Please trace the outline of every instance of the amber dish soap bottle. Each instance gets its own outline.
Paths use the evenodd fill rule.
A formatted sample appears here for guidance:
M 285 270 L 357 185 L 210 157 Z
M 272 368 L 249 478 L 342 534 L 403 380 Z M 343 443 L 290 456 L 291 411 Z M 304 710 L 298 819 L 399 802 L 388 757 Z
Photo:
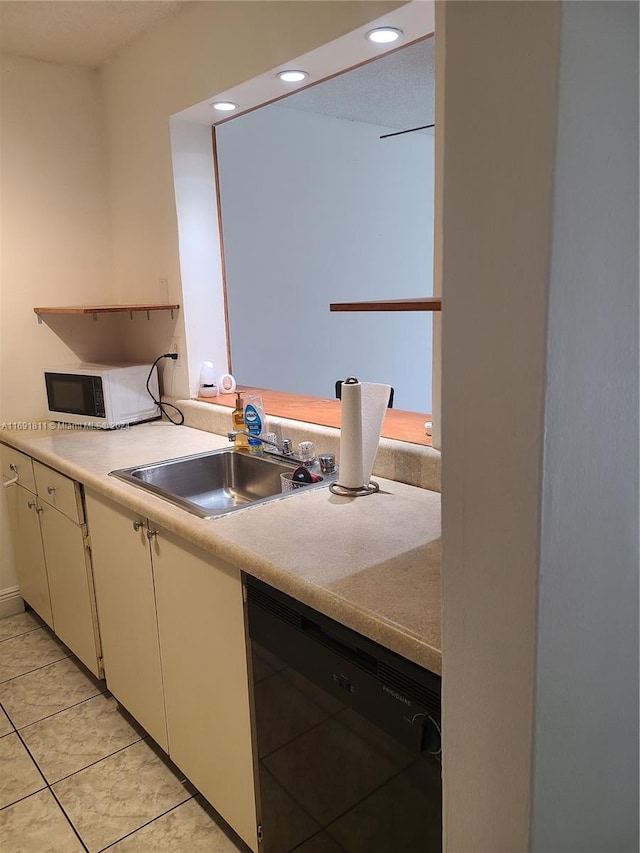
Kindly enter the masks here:
M 236 404 L 232 413 L 233 431 L 246 431 L 244 419 L 244 407 L 241 392 L 236 392 Z M 247 453 L 249 452 L 249 444 L 247 436 L 239 433 L 235 437 L 234 442 L 236 451 Z

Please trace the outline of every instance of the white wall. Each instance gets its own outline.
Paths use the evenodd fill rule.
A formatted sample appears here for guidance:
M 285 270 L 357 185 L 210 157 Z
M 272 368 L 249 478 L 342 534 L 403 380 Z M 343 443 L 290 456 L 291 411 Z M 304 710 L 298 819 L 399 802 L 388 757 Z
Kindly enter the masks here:
M 99 354 L 108 354 L 114 338 L 107 323 L 92 327 L 90 318 L 38 326 L 33 307 L 113 300 L 103 121 L 98 73 L 3 55 L 1 67 L 0 129 L 2 191 L 0 201 L 2 258 L 0 292 L 0 421 L 28 421 L 44 416 L 45 406 L 41 370 L 46 365 L 76 361 L 90 337 Z M 0 508 L 2 537 L 0 544 L 0 592 L 16 583 L 6 526 L 4 499 Z
M 445 849 L 450 853 L 521 853 L 529 849 L 541 464 L 547 278 L 554 161 L 559 5 L 552 3 L 461 2 L 436 4 L 436 50 L 444 54 L 437 66 L 444 74 L 444 106 L 436 118 L 444 145 L 442 183 L 442 424 L 443 764 Z
M 244 384 L 332 398 L 336 380 L 352 374 L 365 381 L 389 382 L 395 389 L 395 408 L 429 412 L 431 404 L 431 314 L 329 313 L 330 302 L 423 296 L 432 294 L 433 174 L 433 135 L 409 134 L 383 141 L 379 137 L 390 129 L 271 105 L 221 125 L 216 131 L 219 165 L 232 360 L 235 377 Z
M 191 394 L 198 394 L 200 368 L 203 361 L 212 361 L 218 378 L 228 371 L 227 343 L 220 238 L 212 146 L 212 132 L 210 127 L 178 120 L 171 120 L 171 139 L 178 225 L 183 308 L 182 319 L 188 334 L 187 339 Z
M 532 849 L 545 853 L 575 851 L 639 851 L 638 830 L 638 594 L 638 5 L 624 2 L 563 3 L 562 14 L 559 110 L 549 307 L 539 609 Z
M 334 39 L 402 4 L 395 2 L 241 2 L 190 3 L 180 13 L 161 23 L 119 53 L 102 71 L 108 133 L 116 292 L 120 302 L 142 302 L 166 297 L 167 289 L 159 280 L 168 277 L 168 294 L 171 301 L 182 302 L 182 292 L 169 119 L 172 115 L 305 52 Z M 174 393 L 189 395 L 187 370 L 176 372 L 171 385 Z M 221 318 L 206 305 L 202 318 L 203 327 L 218 328 Z M 155 352 L 166 351 L 172 339 L 162 330 L 156 335 Z M 172 331 L 179 336 L 183 352 L 187 351 L 184 335 L 184 316 Z M 191 366 L 192 378 L 198 369 Z
M 169 123 L 169 116 L 224 89 L 333 39 L 402 4 L 397 2 L 193 3 L 121 51 L 100 73 L 3 55 L 1 87 L 2 269 L 0 300 L 0 420 L 41 418 L 45 411 L 40 375 L 42 366 L 89 358 L 144 358 L 168 350 L 175 336 L 186 353 L 183 313 L 173 321 L 166 315 L 92 319 L 58 317 L 38 327 L 32 308 L 37 305 L 182 300 Z M 0 510 L 0 593 L 16 584 L 4 506 Z M 165 389 L 180 396 L 189 394 L 187 366 L 172 364 L 164 371 Z M 220 317 L 203 318 L 215 326 Z
M 462 853 L 535 850 L 544 853 L 638 851 L 638 5 L 622 3 L 513 3 L 457 2 L 440 9 L 437 28 L 444 78 L 444 137 L 442 247 L 443 333 L 443 536 L 444 798 L 445 849 Z

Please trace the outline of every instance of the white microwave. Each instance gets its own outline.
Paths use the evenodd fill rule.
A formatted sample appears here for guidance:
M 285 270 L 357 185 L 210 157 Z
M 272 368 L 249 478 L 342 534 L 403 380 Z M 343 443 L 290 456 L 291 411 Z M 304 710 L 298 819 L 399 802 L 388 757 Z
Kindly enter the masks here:
M 108 429 L 158 418 L 161 414 L 158 406 L 153 400 L 159 400 L 159 391 L 157 369 L 149 364 L 102 364 L 83 363 L 55 369 L 45 369 L 44 374 L 47 403 L 47 414 L 51 420 L 74 424 L 83 424 Z

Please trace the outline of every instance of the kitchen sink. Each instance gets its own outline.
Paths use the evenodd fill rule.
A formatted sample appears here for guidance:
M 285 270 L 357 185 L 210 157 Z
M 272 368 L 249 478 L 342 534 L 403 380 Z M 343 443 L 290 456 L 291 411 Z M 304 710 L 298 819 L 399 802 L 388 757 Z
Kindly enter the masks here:
M 305 490 L 328 484 L 329 479 L 283 493 L 280 475 L 293 472 L 298 463 L 285 461 L 282 457 L 253 456 L 226 448 L 199 454 L 141 466 L 112 471 L 109 475 L 146 490 L 202 518 L 211 518 L 276 499 L 291 496 Z

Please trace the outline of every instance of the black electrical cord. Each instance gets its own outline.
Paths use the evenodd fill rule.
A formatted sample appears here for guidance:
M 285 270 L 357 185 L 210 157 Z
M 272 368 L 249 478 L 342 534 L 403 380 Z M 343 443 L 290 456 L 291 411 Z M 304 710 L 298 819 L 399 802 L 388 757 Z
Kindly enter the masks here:
M 172 423 L 176 425 L 182 425 L 185 419 L 182 411 L 176 406 L 170 403 L 164 403 L 155 398 L 149 386 L 149 383 L 154 369 L 160 360 L 164 358 L 168 358 L 176 361 L 178 357 L 177 353 L 167 353 L 159 356 L 152 365 L 147 378 L 146 385 L 147 392 L 153 401 L 159 408 L 162 414 Z M 166 409 L 172 409 L 178 413 L 180 420 L 175 420 Z

